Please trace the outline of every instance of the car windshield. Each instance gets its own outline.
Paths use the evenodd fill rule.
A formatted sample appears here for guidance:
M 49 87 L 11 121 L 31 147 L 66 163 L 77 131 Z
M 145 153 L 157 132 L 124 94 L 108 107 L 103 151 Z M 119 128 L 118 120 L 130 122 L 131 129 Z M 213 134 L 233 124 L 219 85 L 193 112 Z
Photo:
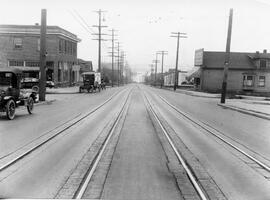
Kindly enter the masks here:
M 11 85 L 11 81 L 12 75 L 11 73 L 6 72 L 4 73 L 0 73 L 0 87 L 4 87 L 9 86 Z

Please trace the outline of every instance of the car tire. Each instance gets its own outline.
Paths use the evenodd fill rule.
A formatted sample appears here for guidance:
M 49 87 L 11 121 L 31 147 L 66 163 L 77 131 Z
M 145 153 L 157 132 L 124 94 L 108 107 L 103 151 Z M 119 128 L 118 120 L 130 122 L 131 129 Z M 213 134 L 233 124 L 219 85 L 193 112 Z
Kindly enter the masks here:
M 33 113 L 34 105 L 34 101 L 32 97 L 29 97 L 27 101 L 27 110 L 29 114 L 32 114 Z
M 8 101 L 6 105 L 6 115 L 9 120 L 13 120 L 15 116 L 15 108 L 16 106 L 14 100 L 12 100 L 12 99 Z

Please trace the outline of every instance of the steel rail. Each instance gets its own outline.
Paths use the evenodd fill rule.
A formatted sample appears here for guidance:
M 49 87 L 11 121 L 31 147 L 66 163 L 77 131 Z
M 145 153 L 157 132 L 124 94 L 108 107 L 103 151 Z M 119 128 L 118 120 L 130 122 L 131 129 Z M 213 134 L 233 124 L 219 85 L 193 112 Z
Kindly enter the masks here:
M 54 138 L 59 135 L 65 131 L 69 129 L 81 121 L 95 112 L 110 101 L 117 95 L 126 90 L 128 89 L 124 89 L 119 92 L 114 93 L 111 97 L 93 109 L 85 114 L 75 121 L 66 127 L 65 127 L 58 131 L 53 135 L 46 139 L 42 141 L 38 144 L 22 153 L 15 158 L 9 161 L 0 167 L 0 172 L 4 170 L 17 162 L 34 151 L 50 141 Z M 68 122 L 65 122 L 61 124 L 64 125 Z M 49 132 L 43 135 L 43 136 L 49 133 L 51 132 Z M 40 138 L 39 136 L 37 139 Z
M 109 133 L 104 142 L 99 152 L 94 161 L 94 163 L 92 163 L 92 165 L 83 182 L 79 188 L 74 196 L 75 199 L 81 199 L 84 194 L 91 179 L 95 171 L 102 156 L 117 126 L 123 114 L 126 107 L 126 105 L 129 99 L 130 94 L 132 90 L 131 88 L 123 106 L 120 111 L 116 119 L 113 124 L 112 128 L 109 131 Z
M 149 105 L 150 109 L 159 125 L 161 128 L 169 143 L 177 157 L 181 164 L 185 170 L 190 180 L 193 185 L 199 196 L 202 200 L 208 200 L 208 199 L 200 185 L 196 180 L 196 178 L 193 174 L 192 171 L 186 163 L 183 157 L 182 157 L 173 143 L 171 138 L 170 137 L 168 133 L 161 122 L 153 108 L 153 107 L 150 102 L 147 96 L 144 94 L 145 97 Z
M 253 156 L 246 152 L 230 142 L 225 139 L 221 136 L 215 133 L 214 131 L 213 131 L 209 129 L 214 129 L 205 123 L 203 123 L 191 117 L 191 116 L 177 108 L 166 100 L 166 99 L 159 95 L 157 95 L 159 98 L 176 111 L 187 119 L 189 120 L 206 131 L 222 141 L 231 147 L 244 155 L 256 163 L 269 172 L 270 172 L 270 167 L 257 159 Z

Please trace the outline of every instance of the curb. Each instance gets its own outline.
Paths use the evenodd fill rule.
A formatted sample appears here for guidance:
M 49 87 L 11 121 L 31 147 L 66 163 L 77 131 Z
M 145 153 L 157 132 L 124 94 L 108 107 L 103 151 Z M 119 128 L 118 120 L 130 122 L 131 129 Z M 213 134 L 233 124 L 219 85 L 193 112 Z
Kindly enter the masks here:
M 79 94 L 79 92 L 46 92 L 46 94 Z
M 206 96 L 190 92 L 191 91 L 188 91 L 176 89 L 176 90 L 175 92 L 191 96 L 206 98 L 220 98 L 220 96 Z M 154 87 L 154 88 L 167 90 L 170 91 L 174 92 L 172 89 L 168 88 L 165 87 L 161 88 Z M 206 94 L 208 94 L 207 92 Z
M 56 99 L 52 99 L 54 100 L 45 101 L 41 102 L 40 101 L 34 104 L 36 106 L 44 105 L 48 105 L 56 101 Z
M 217 105 L 222 107 L 226 109 L 229 109 L 233 110 L 246 114 L 261 118 L 263 119 L 270 120 L 270 114 L 269 116 L 266 114 L 259 113 L 255 111 L 251 110 L 249 110 L 245 109 L 232 106 L 228 105 L 224 105 L 219 103 Z

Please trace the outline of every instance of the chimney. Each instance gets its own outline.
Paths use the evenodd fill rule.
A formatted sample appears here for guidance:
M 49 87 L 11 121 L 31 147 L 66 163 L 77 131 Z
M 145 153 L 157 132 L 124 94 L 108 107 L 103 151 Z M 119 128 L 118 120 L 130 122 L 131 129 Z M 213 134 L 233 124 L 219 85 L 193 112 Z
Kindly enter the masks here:
M 35 26 L 39 26 L 39 23 L 35 23 Z
M 256 51 L 256 54 L 259 54 L 259 51 Z
M 265 50 L 264 48 L 263 53 L 266 54 L 267 52 L 266 48 Z

